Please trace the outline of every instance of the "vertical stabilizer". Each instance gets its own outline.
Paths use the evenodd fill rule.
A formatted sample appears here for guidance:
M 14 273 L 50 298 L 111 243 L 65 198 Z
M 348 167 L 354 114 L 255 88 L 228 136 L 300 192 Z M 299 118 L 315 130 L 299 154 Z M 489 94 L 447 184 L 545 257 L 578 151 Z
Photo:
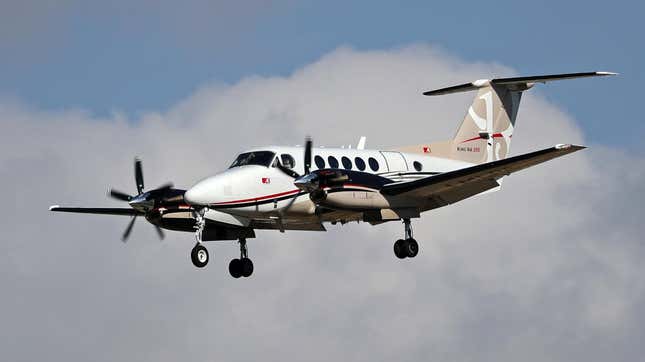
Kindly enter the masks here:
M 528 88 L 514 90 L 507 87 L 488 84 L 481 87 L 469 108 L 465 117 L 451 142 L 449 158 L 457 159 L 477 164 L 506 158 L 510 151 L 510 146 L 520 102 L 522 91 Z
M 397 149 L 398 151 L 428 154 L 433 156 L 458 160 L 478 164 L 504 159 L 509 155 L 511 142 L 515 126 L 521 98 L 523 92 L 531 88 L 537 83 L 544 83 L 557 80 L 613 75 L 617 73 L 603 72 L 587 72 L 585 73 L 575 73 L 535 76 L 491 79 L 483 79 L 472 82 L 425 92 L 424 95 L 433 96 L 475 90 L 477 93 L 453 139 L 445 141 L 428 144 L 403 147 Z

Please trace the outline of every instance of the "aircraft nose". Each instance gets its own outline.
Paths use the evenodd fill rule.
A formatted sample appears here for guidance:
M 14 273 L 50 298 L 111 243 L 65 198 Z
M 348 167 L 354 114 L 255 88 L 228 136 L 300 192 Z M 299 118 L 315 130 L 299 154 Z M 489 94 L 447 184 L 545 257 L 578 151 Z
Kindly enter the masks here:
M 207 178 L 200 181 L 186 191 L 184 195 L 184 200 L 190 205 L 209 206 L 223 201 L 226 196 L 232 194 L 232 189 L 233 189 L 230 175 L 224 174 L 219 174 Z
M 208 183 L 204 181 L 198 183 L 186 191 L 184 195 L 184 199 L 188 204 L 193 205 L 205 205 L 209 204 L 209 190 Z

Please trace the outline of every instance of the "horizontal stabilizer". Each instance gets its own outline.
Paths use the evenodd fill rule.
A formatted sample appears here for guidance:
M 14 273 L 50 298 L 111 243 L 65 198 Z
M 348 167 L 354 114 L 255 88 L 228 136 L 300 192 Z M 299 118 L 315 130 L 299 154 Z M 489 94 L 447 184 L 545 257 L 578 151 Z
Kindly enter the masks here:
M 486 79 L 482 79 L 471 82 L 424 92 L 423 94 L 429 96 L 441 95 L 474 90 L 491 85 L 505 85 L 511 87 L 517 87 L 517 90 L 525 90 L 529 88 L 535 83 L 545 83 L 550 81 L 589 77 L 616 75 L 618 73 L 608 72 L 600 72 L 590 72 L 572 73 L 545 75 L 521 77 Z

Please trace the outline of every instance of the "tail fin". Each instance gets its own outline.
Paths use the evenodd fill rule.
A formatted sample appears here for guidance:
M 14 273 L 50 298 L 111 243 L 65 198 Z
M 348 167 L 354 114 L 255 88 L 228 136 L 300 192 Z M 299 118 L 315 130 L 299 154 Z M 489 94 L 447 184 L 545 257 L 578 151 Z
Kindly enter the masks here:
M 598 76 L 614 75 L 617 73 L 601 72 L 590 72 L 586 73 L 577 73 L 537 76 L 477 80 L 473 82 L 425 92 L 424 95 L 433 96 L 475 90 L 479 90 L 456 134 L 452 140 L 430 144 L 414 150 L 436 156 L 464 161 L 477 164 L 506 158 L 509 154 L 511 141 L 522 94 L 536 83 L 543 83 L 556 80 Z M 406 146 L 405 151 L 412 151 Z

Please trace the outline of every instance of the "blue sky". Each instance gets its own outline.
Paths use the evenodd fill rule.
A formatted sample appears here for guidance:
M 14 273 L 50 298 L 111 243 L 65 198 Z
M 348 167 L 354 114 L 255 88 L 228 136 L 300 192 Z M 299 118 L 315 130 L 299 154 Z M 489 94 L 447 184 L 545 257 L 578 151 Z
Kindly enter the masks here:
M 560 83 L 550 87 L 545 96 L 581 121 L 589 142 L 624 146 L 628 149 L 636 148 L 645 129 L 641 118 L 631 110 L 639 104 L 645 59 L 641 36 L 645 31 L 641 22 L 645 7 L 637 1 L 593 2 L 530 2 L 504 1 L 471 3 L 462 1 L 440 2 L 416 1 L 391 2 L 355 1 L 248 1 L 244 2 L 194 1 L 177 10 L 172 2 L 139 0 L 128 2 L 60 2 L 54 6 L 9 1 L 5 6 L 0 44 L 0 94 L 45 110 L 78 107 L 100 116 L 119 111 L 135 116 L 148 110 L 164 110 L 180 101 L 200 86 L 220 82 L 231 83 L 250 75 L 286 75 L 340 46 L 349 46 L 359 50 L 396 48 L 418 43 L 430 44 L 467 61 L 498 62 L 525 74 L 596 70 L 610 70 L 622 73 L 608 83 L 588 80 Z M 588 91 L 588 87 L 598 87 L 597 91 Z M 613 91 L 602 90 L 610 84 Z

